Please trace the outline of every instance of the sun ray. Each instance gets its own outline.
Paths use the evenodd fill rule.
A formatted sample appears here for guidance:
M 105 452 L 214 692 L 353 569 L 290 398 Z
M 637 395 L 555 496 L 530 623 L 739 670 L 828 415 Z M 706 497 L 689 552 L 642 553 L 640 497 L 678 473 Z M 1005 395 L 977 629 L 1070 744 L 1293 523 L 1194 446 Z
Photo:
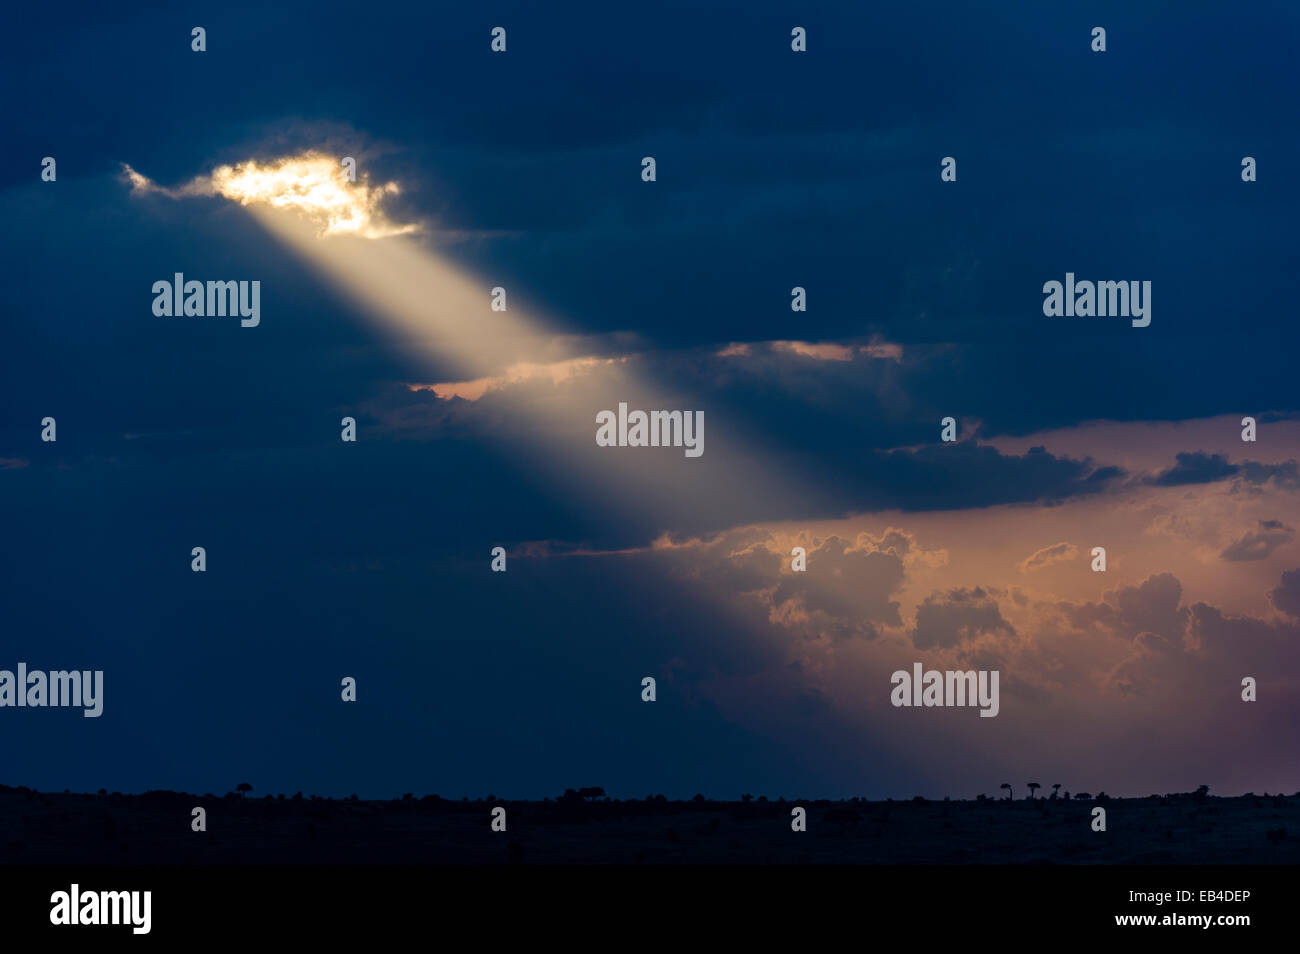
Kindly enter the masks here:
M 689 408 L 692 400 L 636 373 L 636 360 L 595 358 L 568 350 L 561 328 L 513 301 L 501 312 L 489 307 L 491 283 L 432 251 L 408 226 L 395 226 L 383 217 L 379 202 L 399 189 L 394 182 L 377 187 L 348 181 L 339 158 L 312 152 L 265 162 L 250 161 L 222 167 L 178 189 L 163 189 L 127 166 L 132 188 L 177 197 L 212 194 L 240 203 L 266 231 L 305 261 L 407 351 L 421 353 L 440 371 L 454 370 L 465 382 L 507 383 L 512 374 L 522 380 L 572 384 L 585 380 L 574 371 L 601 371 L 600 380 L 585 388 L 557 387 L 543 403 L 529 402 L 521 409 L 531 422 L 522 432 L 558 482 L 578 493 L 598 493 L 603 499 L 657 520 L 659 530 L 714 518 L 719 524 L 795 496 L 810 503 L 820 492 L 796 477 L 796 468 L 745 440 L 735 420 L 720 428 L 707 428 L 707 452 L 693 460 L 674 454 L 612 452 L 595 444 L 597 412 L 626 402 L 632 407 Z M 544 353 L 546 374 L 537 371 Z

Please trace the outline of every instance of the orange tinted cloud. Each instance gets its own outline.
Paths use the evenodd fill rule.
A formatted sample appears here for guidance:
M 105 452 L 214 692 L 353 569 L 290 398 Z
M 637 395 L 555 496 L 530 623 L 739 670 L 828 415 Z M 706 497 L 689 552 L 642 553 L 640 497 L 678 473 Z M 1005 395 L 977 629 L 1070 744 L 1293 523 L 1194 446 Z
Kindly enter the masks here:
M 548 379 L 554 386 L 596 369 L 626 363 L 632 356 L 625 355 L 607 358 L 588 356 L 546 363 L 520 362 L 510 365 L 499 375 L 489 376 L 463 381 L 426 384 L 416 383 L 405 385 L 411 391 L 431 391 L 444 400 L 459 398 L 469 401 L 477 401 L 487 392 L 526 382 Z
M 1040 568 L 1060 561 L 1074 559 L 1078 554 L 1078 548 L 1071 543 L 1063 542 L 1040 549 L 1019 563 L 1018 567 L 1022 573 L 1027 573 Z

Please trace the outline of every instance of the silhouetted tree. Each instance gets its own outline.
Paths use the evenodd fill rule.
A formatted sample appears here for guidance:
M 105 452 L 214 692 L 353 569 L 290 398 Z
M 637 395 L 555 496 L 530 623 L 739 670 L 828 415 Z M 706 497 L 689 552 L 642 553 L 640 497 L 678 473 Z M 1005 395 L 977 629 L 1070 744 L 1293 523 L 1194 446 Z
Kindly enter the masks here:
M 1061 783 L 1054 783 L 1052 795 L 1049 798 L 1053 800 L 1057 799 L 1059 791 L 1061 787 Z
M 1032 799 L 1035 797 L 1035 791 L 1042 786 L 1038 783 L 1034 782 L 1030 782 L 1026 784 L 1030 791 L 1029 798 Z
M 1001 789 L 1006 789 L 1008 792 L 1007 800 L 1013 799 L 1013 791 L 1011 785 L 1008 783 L 1002 783 L 1000 786 Z
M 1196 797 L 1201 798 L 1207 797 L 1209 790 L 1209 786 L 1203 784 L 1198 787 L 1195 792 Z
M 236 791 L 240 793 L 242 797 L 246 797 L 247 793 L 251 792 L 253 788 L 250 783 L 245 782 L 237 784 Z

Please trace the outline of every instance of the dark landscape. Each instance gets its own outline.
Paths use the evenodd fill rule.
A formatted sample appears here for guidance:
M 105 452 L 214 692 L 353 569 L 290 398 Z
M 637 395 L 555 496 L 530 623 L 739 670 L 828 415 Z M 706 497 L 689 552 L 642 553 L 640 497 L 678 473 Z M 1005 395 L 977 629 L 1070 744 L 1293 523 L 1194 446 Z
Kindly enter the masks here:
M 944 864 L 1076 865 L 1291 864 L 1300 862 L 1300 794 L 1215 797 L 1203 792 L 1136 798 L 1082 797 L 955 800 L 798 800 L 743 796 L 739 801 L 608 798 L 599 788 L 583 788 L 543 801 L 449 800 L 432 795 L 381 801 L 256 794 L 248 790 L 219 796 L 153 791 L 138 795 L 50 793 L 0 785 L 0 863 L 8 865 L 307 865 L 366 864 L 421 865 L 588 864 L 657 865 Z M 791 810 L 798 805 L 807 810 L 807 831 L 791 831 Z M 496 805 L 506 808 L 507 831 L 491 830 L 491 811 Z M 205 808 L 207 831 L 191 831 L 192 809 Z M 1092 831 L 1093 808 L 1105 807 L 1107 831 Z

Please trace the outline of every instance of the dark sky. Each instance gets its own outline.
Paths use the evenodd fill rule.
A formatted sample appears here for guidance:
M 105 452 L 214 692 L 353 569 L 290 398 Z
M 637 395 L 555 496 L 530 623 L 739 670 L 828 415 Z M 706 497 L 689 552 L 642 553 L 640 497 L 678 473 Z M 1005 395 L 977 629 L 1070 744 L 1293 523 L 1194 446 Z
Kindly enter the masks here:
M 1177 727 L 1178 708 L 1221 689 L 1235 718 L 1237 680 L 1295 643 L 1296 491 L 1296 154 L 1296 9 L 1281 3 L 1210 13 L 1179 3 L 814 5 L 752 3 L 548 4 L 22 5 L 0 42 L 7 147 L 0 152 L 4 325 L 0 362 L 0 667 L 104 669 L 105 715 L 0 708 L 2 781 L 44 788 L 286 792 L 541 796 L 595 783 L 618 795 L 967 795 L 996 791 L 1000 772 L 1039 772 L 1017 753 L 1061 751 L 1048 726 L 1134 698 L 1132 718 L 1157 720 L 1155 700 L 1181 699 L 1158 725 L 1177 739 L 1163 759 L 1068 744 L 1054 771 L 1114 769 L 1114 782 L 1078 779 L 1083 788 L 1297 785 L 1273 731 L 1300 708 L 1294 667 L 1284 709 L 1231 730 L 1259 743 L 1244 768 L 1197 761 L 1194 727 Z M 592 431 L 588 416 L 535 419 L 559 391 L 613 407 L 627 381 L 522 382 L 451 401 L 404 385 L 462 380 L 452 361 L 403 344 L 232 202 L 133 196 L 119 175 L 123 162 L 169 187 L 228 163 L 314 149 L 358 157 L 368 179 L 402 183 L 390 215 L 431 224 L 421 240 L 445 260 L 501 285 L 585 356 L 631 358 L 642 385 L 705 407 L 714 457 L 654 463 L 683 506 L 651 506 L 557 436 Z M 907 667 L 934 645 L 1002 663 L 1008 702 L 976 758 L 937 766 L 926 729 L 851 710 L 853 645 L 866 674 Z M 980 595 L 955 568 L 975 537 L 1019 560 L 1057 542 L 1031 530 L 1077 506 L 1079 528 L 1120 512 L 1170 544 L 1120 562 L 1118 579 L 1015 588 L 1038 569 L 991 569 Z M 189 277 L 262 281 L 262 324 L 154 317 L 150 285 L 180 270 Z M 1044 317 L 1041 286 L 1070 271 L 1082 279 L 1152 281 L 1152 323 Z M 796 521 L 814 522 L 823 566 L 845 560 L 836 598 L 777 586 Z M 1125 646 L 1114 666 L 1089 656 L 1098 681 L 1060 675 L 1082 665 L 1048 628 L 1068 625 L 1076 636 Z M 1086 430 L 1095 421 L 1154 428 L 1130 452 Z M 999 507 L 1016 516 L 1011 542 L 969 528 Z M 1237 653 L 1226 688 L 1209 681 L 1216 638 Z M 1230 417 L 1261 420 L 1260 447 L 1240 443 Z M 870 531 L 877 541 L 843 553 L 825 537 Z M 781 342 L 837 344 L 854 355 L 843 361 Z M 962 443 L 939 445 L 938 420 L 962 420 Z M 786 482 L 759 491 L 759 471 L 776 461 Z M 338 440 L 343 414 L 361 422 L 356 446 Z M 487 569 L 494 545 L 512 552 L 506 575 Z M 656 704 L 639 701 L 642 675 L 661 680 Z M 694 541 L 684 563 L 654 540 Z M 342 676 L 358 678 L 358 703 L 339 701 Z M 807 27 L 808 53 L 790 52 L 791 27 Z M 791 286 L 808 288 L 808 312 L 790 311 Z M 939 181 L 941 157 L 957 157 L 958 182 Z M 190 547 L 207 548 L 208 572 L 190 572 Z M 1241 157 L 1258 159 L 1258 182 L 1241 182 Z M 207 52 L 190 51 L 190 27 L 206 27 Z M 39 440 L 44 416 L 58 419 L 58 443 Z M 504 56 L 488 49 L 496 25 L 509 31 Z M 946 636 L 925 626 L 972 612 Z M 892 524 L 913 542 L 891 546 L 879 533 Z M 645 155 L 657 157 L 658 181 L 640 181 Z M 42 157 L 57 158 L 57 181 L 40 181 Z M 1088 48 L 1096 25 L 1107 28 L 1107 52 Z M 887 677 L 860 687 L 886 701 Z M 861 527 L 824 523 L 889 513 Z M 1032 630 L 1009 614 L 1036 606 Z

